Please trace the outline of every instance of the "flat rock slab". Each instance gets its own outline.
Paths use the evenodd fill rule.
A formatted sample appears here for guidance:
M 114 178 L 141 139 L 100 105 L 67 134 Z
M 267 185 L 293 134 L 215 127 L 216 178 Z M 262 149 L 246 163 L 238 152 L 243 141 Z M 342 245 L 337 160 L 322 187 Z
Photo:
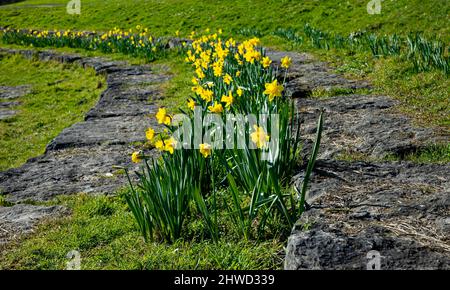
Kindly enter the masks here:
M 8 110 L 0 109 L 0 120 L 4 120 L 9 118 L 17 114 L 17 111 L 12 110 Z
M 10 109 L 19 105 L 20 105 L 20 102 L 16 101 L 7 101 L 5 102 L 0 102 L 0 120 L 3 120 L 11 117 L 17 114 L 17 112 L 18 111 Z
M 381 254 L 381 269 L 450 269 L 450 181 L 448 177 L 450 170 L 450 164 L 438 165 L 427 164 L 421 165 L 403 162 L 387 163 L 374 163 L 326 161 L 319 161 L 312 177 L 308 202 L 310 207 L 298 222 L 288 242 L 285 264 L 285 269 L 366 269 L 368 261 L 367 254 L 374 250 Z M 302 179 L 302 172 L 294 179 L 299 183 Z
M 346 95 L 323 99 L 298 99 L 297 104 L 302 122 L 301 127 L 302 136 L 306 138 L 305 150 L 311 148 L 315 135 L 320 108 L 326 109 L 323 136 L 319 157 L 323 159 L 337 158 L 341 155 L 354 155 L 375 158 L 382 158 L 389 154 L 405 155 L 430 144 L 449 141 L 449 137 L 436 135 L 432 129 L 415 126 L 410 118 L 394 112 L 398 102 L 388 97 L 367 95 Z
M 292 60 L 292 64 L 287 73 L 282 69 L 279 70 L 278 75 L 280 79 L 286 78 L 287 82 L 286 87 L 287 94 L 293 97 L 304 97 L 309 95 L 313 90 L 318 89 L 330 90 L 335 89 L 350 89 L 354 90 L 359 89 L 370 89 L 371 85 L 366 80 L 353 80 L 345 78 L 341 75 L 334 73 L 332 69 L 324 62 L 317 61 L 310 55 L 305 53 L 283 52 L 268 50 L 267 55 L 274 61 L 274 65 L 279 66 L 282 57 L 289 56 Z
M 49 151 L 43 156 L 32 159 L 24 165 L 19 168 L 9 170 L 0 174 L 0 184 L 4 193 L 8 194 L 6 200 L 13 203 L 28 201 L 45 201 L 50 200 L 58 195 L 62 195 L 82 193 L 109 194 L 114 193 L 116 189 L 126 185 L 127 181 L 125 175 L 115 167 L 120 166 L 133 170 L 134 166 L 130 160 L 130 156 L 133 150 L 132 146 L 121 146 L 106 145 L 102 146 L 90 146 L 78 148 L 70 148 L 63 150 Z
M 19 204 L 9 207 L 0 207 L 0 247 L 8 242 L 25 234 L 32 232 L 36 224 L 46 218 L 50 217 L 61 216 L 69 213 L 66 208 L 59 206 L 40 206 L 23 204 Z
M 0 102 L 0 109 L 7 108 L 15 107 L 16 106 L 20 105 L 20 102 L 16 101 L 12 101 L 10 102 Z
M 22 85 L 20 86 L 0 86 L 0 100 L 2 100 L 15 99 L 25 95 L 31 93 L 31 86 L 26 85 Z
M 107 118 L 89 119 L 84 122 L 77 123 L 70 127 L 65 129 L 54 139 L 47 145 L 47 151 L 65 149 L 63 148 L 80 147 L 94 145 L 104 145 L 108 144 L 113 145 L 126 145 L 135 142 L 145 142 L 145 130 L 150 126 L 156 127 L 155 119 L 145 115 L 139 116 L 120 116 Z

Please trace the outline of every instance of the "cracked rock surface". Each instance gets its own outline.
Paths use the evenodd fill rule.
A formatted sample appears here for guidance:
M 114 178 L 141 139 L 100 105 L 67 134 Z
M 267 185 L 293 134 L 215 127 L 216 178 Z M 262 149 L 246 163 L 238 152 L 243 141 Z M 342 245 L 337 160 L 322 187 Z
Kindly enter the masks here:
M 432 129 L 415 126 L 410 118 L 396 112 L 395 108 L 398 102 L 386 96 L 362 95 L 347 95 L 321 99 L 298 99 L 297 103 L 302 121 L 301 131 L 307 140 L 307 144 L 311 145 L 315 137 L 319 109 L 325 108 L 325 119 L 322 143 L 319 158 L 326 159 L 335 158 L 347 154 L 356 154 L 374 158 L 382 158 L 390 154 L 403 156 L 409 153 L 425 147 L 430 144 L 448 142 L 448 137 L 436 135 Z
M 35 225 L 39 222 L 47 218 L 61 216 L 68 214 L 68 210 L 60 206 L 41 206 L 22 204 L 18 204 L 10 207 L 0 207 L 0 247 L 10 241 L 24 234 L 31 233 Z
M 301 123 L 301 132 L 306 139 L 303 154 L 309 156 L 315 136 L 319 110 L 325 108 L 325 120 L 320 151 L 310 184 L 307 200 L 308 208 L 294 228 L 287 245 L 284 269 L 362 269 L 373 268 L 376 263 L 382 269 L 450 269 L 450 164 L 416 164 L 408 162 L 380 162 L 337 161 L 344 155 L 362 156 L 369 160 L 380 160 L 387 155 L 403 156 L 434 143 L 448 144 L 450 136 L 438 135 L 433 129 L 415 126 L 411 119 L 398 113 L 395 108 L 398 102 L 388 96 L 360 95 L 353 94 L 326 98 L 300 98 L 296 99 Z M 293 54 L 293 72 L 288 82 L 293 85 L 293 95 L 301 97 L 308 96 L 306 92 L 318 87 L 337 88 L 358 86 L 363 88 L 365 83 L 347 81 L 321 68 L 321 64 L 315 64 L 305 55 Z M 304 172 L 303 168 L 293 180 L 298 187 L 303 180 Z

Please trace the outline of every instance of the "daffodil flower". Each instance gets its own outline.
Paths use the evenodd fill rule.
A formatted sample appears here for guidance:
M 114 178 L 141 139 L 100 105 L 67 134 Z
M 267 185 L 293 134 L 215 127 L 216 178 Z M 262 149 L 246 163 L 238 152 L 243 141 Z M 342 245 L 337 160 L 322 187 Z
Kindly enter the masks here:
M 136 151 L 137 152 L 133 152 L 131 158 L 133 163 L 138 163 L 142 161 L 142 157 L 140 152 Z
M 272 101 L 275 97 L 279 97 L 281 96 L 284 89 L 282 85 L 278 85 L 278 81 L 276 80 L 275 80 L 271 83 L 266 83 L 265 85 L 265 89 L 264 94 L 268 95 L 269 97 L 269 101 Z
M 226 103 L 226 108 L 230 108 L 230 107 L 233 103 L 234 99 L 232 95 L 232 92 L 230 91 L 229 90 L 228 95 L 223 95 L 221 99 L 221 103 L 222 102 Z
M 220 104 L 218 103 L 213 106 L 208 106 L 209 111 L 213 113 L 222 113 L 223 111 L 223 106 Z
M 154 137 L 155 133 L 154 129 L 150 128 L 148 128 L 146 132 L 146 137 L 150 142 Z
M 189 109 L 194 110 L 196 104 L 194 100 L 193 100 L 191 97 L 188 101 L 187 105 Z
M 264 130 L 262 127 L 257 127 L 259 126 L 255 125 L 254 126 L 255 131 L 252 133 L 250 135 L 252 141 L 259 149 L 264 148 L 266 147 L 268 140 L 269 142 L 270 137 Z
M 171 121 L 171 119 L 169 115 L 167 115 L 167 112 L 165 108 L 159 108 L 159 109 L 156 115 L 156 118 L 159 124 L 163 124 L 170 125 Z
M 204 158 L 206 158 L 211 155 L 212 150 L 212 146 L 211 145 L 207 143 L 204 143 L 199 145 L 199 150 L 201 154 L 202 154 Z
M 287 69 L 291 66 L 292 62 L 292 59 L 290 57 L 286 56 L 281 59 L 281 67 Z

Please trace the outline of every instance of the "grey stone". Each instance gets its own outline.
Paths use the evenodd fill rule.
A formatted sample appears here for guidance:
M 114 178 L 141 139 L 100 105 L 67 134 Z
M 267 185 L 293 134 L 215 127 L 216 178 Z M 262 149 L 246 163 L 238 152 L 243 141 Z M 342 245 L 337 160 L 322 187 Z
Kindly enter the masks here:
M 20 204 L 9 207 L 0 207 L 0 248 L 6 243 L 19 237 L 25 234 L 28 234 L 32 232 L 35 225 L 39 222 L 46 218 L 59 216 L 67 214 L 69 212 L 66 208 L 59 206 L 39 206 L 33 205 Z
M 355 154 L 373 158 L 382 158 L 388 154 L 395 154 L 402 156 L 431 144 L 449 142 L 448 136 L 442 136 L 437 134 L 430 128 L 415 126 L 410 118 L 399 114 L 395 110 L 395 106 L 399 103 L 386 96 L 358 95 L 348 95 L 322 99 L 298 99 L 297 104 L 302 122 L 301 127 L 301 134 L 306 140 L 306 150 L 310 149 L 315 136 L 320 108 L 326 110 L 323 137 L 320 152 L 320 158 L 324 159 L 335 158 L 343 154 Z
M 9 102 L 0 102 L 0 109 L 5 108 L 9 108 L 20 105 L 20 102 L 16 101 L 13 101 Z
M 79 193 L 112 194 L 119 188 L 127 185 L 127 180 L 125 176 L 117 167 L 123 167 L 133 171 L 136 165 L 131 164 L 130 156 L 134 149 L 130 146 L 108 145 L 102 146 L 92 146 L 69 148 L 63 150 L 49 151 L 43 156 L 32 159 L 19 168 L 13 169 L 0 173 L 0 183 L 4 194 L 7 194 L 7 201 L 11 202 L 38 201 L 45 201 L 50 200 L 58 195 L 76 194 Z
M 0 100 L 2 100 L 15 99 L 30 93 L 31 91 L 31 86 L 26 85 L 22 85 L 20 86 L 0 86 Z
M 9 118 L 17 114 L 17 111 L 11 110 L 4 110 L 0 109 L 0 120 L 4 120 Z
M 156 123 L 154 119 L 144 115 L 140 115 L 138 116 L 121 116 L 105 118 L 89 119 L 84 122 L 77 123 L 68 128 L 64 129 L 59 135 L 48 144 L 47 151 L 64 149 L 66 148 L 87 146 L 94 145 L 119 145 L 126 145 L 135 142 L 145 142 L 145 130 L 150 126 L 156 127 Z
M 450 181 L 447 176 L 450 171 L 450 164 L 439 165 L 427 164 L 420 165 L 406 162 L 379 163 L 326 161 L 318 161 L 311 181 L 309 194 L 307 200 L 310 208 L 297 223 L 288 242 L 285 263 L 285 269 L 365 269 L 368 261 L 367 256 L 368 251 L 377 250 L 381 255 L 381 269 L 450 269 L 450 232 L 448 227 L 435 225 L 445 225 L 450 213 Z M 302 172 L 294 178 L 298 186 L 302 179 Z
M 334 89 L 370 89 L 371 85 L 367 81 L 361 80 L 351 80 L 333 72 L 333 71 L 326 63 L 315 60 L 310 54 L 302 53 L 267 50 L 267 54 L 273 61 L 274 66 L 279 66 L 282 57 L 289 56 L 292 60 L 292 64 L 287 73 L 281 67 L 278 72 L 278 77 L 281 79 L 287 78 L 286 90 L 289 96 L 296 97 L 306 97 L 315 89 L 323 89 L 327 90 Z

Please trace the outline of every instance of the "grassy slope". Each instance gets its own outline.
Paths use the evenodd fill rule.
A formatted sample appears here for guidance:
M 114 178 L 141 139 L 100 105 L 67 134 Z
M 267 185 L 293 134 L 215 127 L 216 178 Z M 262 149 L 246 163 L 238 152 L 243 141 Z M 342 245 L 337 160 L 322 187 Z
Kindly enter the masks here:
M 296 48 L 287 43 L 285 39 L 268 35 L 279 27 L 291 27 L 301 32 L 305 23 L 309 22 L 314 26 L 329 32 L 347 34 L 356 31 L 365 30 L 381 34 L 395 34 L 405 35 L 409 32 L 423 32 L 430 36 L 437 36 L 448 42 L 450 38 L 450 26 L 446 25 L 450 11 L 450 5 L 441 0 L 422 1 L 416 0 L 386 0 L 382 2 L 382 10 L 380 15 L 369 15 L 366 10 L 367 0 L 325 0 L 279 1 L 275 0 L 231 1 L 157 0 L 138 1 L 134 0 L 120 1 L 82 0 L 81 15 L 70 15 L 65 12 L 67 0 L 30 0 L 11 5 L 0 6 L 0 26 L 27 28 L 106 30 L 114 27 L 129 28 L 139 24 L 149 27 L 155 35 L 173 35 L 177 29 L 185 36 L 193 29 L 224 28 L 226 34 L 241 38 L 235 31 L 241 28 L 253 27 L 266 35 L 261 38 L 264 45 L 293 50 L 309 51 L 334 64 L 343 73 L 372 80 L 379 88 L 377 93 L 390 95 L 403 101 L 402 111 L 415 117 L 422 124 L 440 126 L 448 133 L 450 127 L 449 100 L 450 85 L 446 76 L 442 73 L 436 71 L 417 74 L 411 72 L 411 65 L 402 59 L 382 59 L 374 60 L 369 53 L 350 53 L 346 51 L 325 51 L 312 48 L 308 42 Z M 38 6 L 50 3 L 55 6 Z M 187 83 L 179 78 L 179 83 Z
M 423 1 L 419 0 L 386 0 L 382 2 L 382 13 L 378 15 L 369 15 L 366 10 L 367 0 L 351 0 L 347 1 L 335 0 L 318 1 L 314 0 L 233 0 L 223 1 L 167 0 L 163 1 L 155 0 L 140 1 L 136 0 L 123 1 L 119 0 L 82 0 L 81 15 L 68 15 L 65 10 L 66 0 L 31 0 L 12 5 L 0 7 L 0 25 L 28 28 L 62 28 L 100 30 L 110 29 L 115 26 L 125 28 L 139 24 L 143 24 L 159 35 L 173 34 L 175 30 L 189 32 L 194 29 L 209 27 L 213 28 L 224 28 L 228 30 L 244 27 L 254 27 L 264 31 L 270 31 L 279 26 L 284 27 L 303 28 L 304 23 L 309 22 L 313 25 L 325 30 L 343 33 L 348 33 L 363 29 L 385 33 L 417 31 L 439 34 L 448 37 L 449 32 L 448 19 L 450 8 L 446 1 L 440 0 Z M 39 7 L 39 4 L 55 3 L 54 7 Z
M 32 85 L 32 92 L 18 99 L 22 103 L 17 108 L 19 112 L 15 117 L 0 121 L 0 171 L 21 165 L 29 158 L 37 156 L 43 153 L 47 143 L 65 128 L 78 121 L 82 120 L 84 113 L 92 107 L 98 98 L 101 91 L 102 77 L 96 76 L 94 70 L 85 70 L 79 67 L 66 65 L 50 62 L 36 62 L 27 60 L 20 56 L 0 56 L 0 85 L 14 86 L 21 85 Z

